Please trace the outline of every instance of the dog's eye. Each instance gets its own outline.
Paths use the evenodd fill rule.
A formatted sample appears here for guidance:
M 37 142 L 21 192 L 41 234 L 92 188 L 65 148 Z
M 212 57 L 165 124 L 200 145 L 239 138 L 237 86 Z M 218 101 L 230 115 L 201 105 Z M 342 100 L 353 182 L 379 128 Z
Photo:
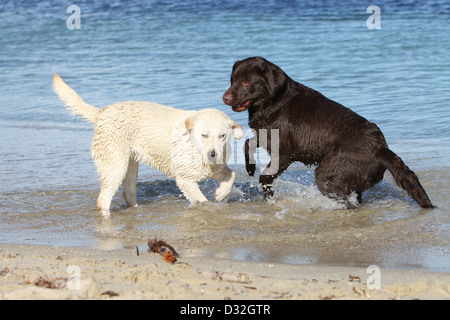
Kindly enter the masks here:
M 205 140 L 206 139 L 208 138 L 208 134 L 202 134 L 202 136 Z
M 248 81 L 243 81 L 242 84 L 246 86 L 250 85 L 250 82 Z
M 224 139 L 226 135 L 224 134 L 223 134 L 219 135 L 220 140 L 221 139 Z

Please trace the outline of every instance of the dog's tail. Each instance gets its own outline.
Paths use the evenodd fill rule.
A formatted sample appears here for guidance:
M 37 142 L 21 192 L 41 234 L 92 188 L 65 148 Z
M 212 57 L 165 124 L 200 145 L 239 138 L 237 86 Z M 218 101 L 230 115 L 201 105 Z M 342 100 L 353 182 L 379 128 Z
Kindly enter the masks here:
M 396 183 L 406 191 L 421 207 L 426 208 L 434 208 L 425 191 L 420 183 L 418 178 L 414 172 L 410 170 L 406 164 L 402 160 L 402 159 L 389 149 L 385 148 L 380 150 L 377 154 L 377 157 L 384 166 L 390 171 L 393 176 Z
M 53 80 L 53 88 L 55 92 L 58 96 L 65 104 L 72 113 L 79 115 L 86 120 L 90 122 L 95 123 L 97 118 L 101 111 L 101 110 L 95 107 L 84 102 L 82 98 L 71 88 L 61 79 L 59 75 L 55 73 Z

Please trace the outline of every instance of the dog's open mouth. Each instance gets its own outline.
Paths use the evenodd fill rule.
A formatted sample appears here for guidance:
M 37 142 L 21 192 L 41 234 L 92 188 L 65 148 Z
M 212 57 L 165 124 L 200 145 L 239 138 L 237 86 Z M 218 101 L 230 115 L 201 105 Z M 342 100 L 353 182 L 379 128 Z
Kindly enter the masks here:
M 250 100 L 248 100 L 243 103 L 237 106 L 234 106 L 233 105 L 232 110 L 236 112 L 241 112 L 247 110 L 248 105 L 250 104 Z

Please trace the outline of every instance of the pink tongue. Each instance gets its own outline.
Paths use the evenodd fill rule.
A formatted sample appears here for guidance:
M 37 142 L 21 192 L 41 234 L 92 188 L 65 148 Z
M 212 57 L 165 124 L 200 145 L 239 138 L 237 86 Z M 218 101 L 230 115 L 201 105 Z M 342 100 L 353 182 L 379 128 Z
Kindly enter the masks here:
M 245 102 L 241 107 L 246 107 L 249 103 L 250 101 L 249 100 Z

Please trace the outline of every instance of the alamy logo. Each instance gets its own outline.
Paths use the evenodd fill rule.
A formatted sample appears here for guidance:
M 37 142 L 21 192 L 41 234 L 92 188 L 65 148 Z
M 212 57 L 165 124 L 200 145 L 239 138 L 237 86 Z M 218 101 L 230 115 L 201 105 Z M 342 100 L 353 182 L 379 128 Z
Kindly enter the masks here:
M 370 5 L 367 9 L 366 12 L 372 15 L 368 18 L 366 22 L 367 28 L 371 30 L 376 29 L 381 29 L 381 11 L 379 6 L 374 5 Z
M 367 288 L 370 290 L 376 289 L 380 289 L 381 287 L 381 271 L 379 266 L 375 265 L 370 265 L 366 270 L 367 274 L 371 274 L 367 279 Z
M 79 6 L 75 5 L 70 5 L 65 12 L 71 14 L 66 21 L 67 28 L 70 30 L 76 29 L 80 29 L 81 27 L 81 11 Z
M 77 290 L 81 289 L 81 270 L 79 266 L 77 265 L 69 265 L 66 270 L 67 273 L 72 275 L 68 278 L 68 279 L 66 284 L 68 289 L 73 290 Z

